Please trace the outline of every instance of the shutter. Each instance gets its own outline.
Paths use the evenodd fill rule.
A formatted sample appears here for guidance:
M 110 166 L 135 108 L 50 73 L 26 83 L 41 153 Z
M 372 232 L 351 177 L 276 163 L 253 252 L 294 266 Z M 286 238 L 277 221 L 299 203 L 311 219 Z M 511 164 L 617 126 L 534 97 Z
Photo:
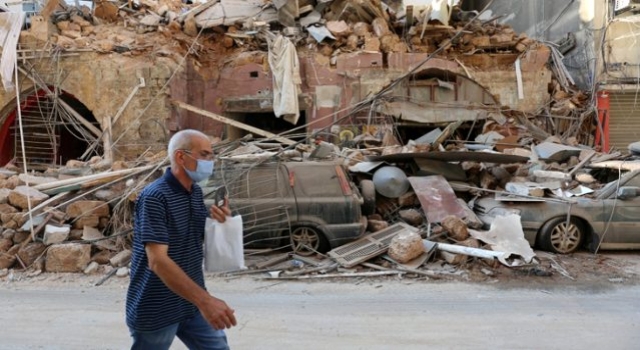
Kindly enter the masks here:
M 610 91 L 610 125 L 609 135 L 610 139 L 609 143 L 611 148 L 616 148 L 624 153 L 628 153 L 628 146 L 630 143 L 640 141 L 640 90 L 630 90 L 626 91 Z

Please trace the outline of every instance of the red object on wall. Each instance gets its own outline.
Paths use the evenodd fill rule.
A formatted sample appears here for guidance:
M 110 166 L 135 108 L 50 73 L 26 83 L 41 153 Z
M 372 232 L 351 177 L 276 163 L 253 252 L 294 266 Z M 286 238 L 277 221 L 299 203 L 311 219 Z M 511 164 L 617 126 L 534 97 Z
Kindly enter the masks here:
M 595 141 L 595 146 L 601 146 L 602 152 L 609 152 L 609 132 L 610 110 L 610 95 L 605 91 L 599 91 L 597 94 L 597 107 L 599 124 L 596 130 Z

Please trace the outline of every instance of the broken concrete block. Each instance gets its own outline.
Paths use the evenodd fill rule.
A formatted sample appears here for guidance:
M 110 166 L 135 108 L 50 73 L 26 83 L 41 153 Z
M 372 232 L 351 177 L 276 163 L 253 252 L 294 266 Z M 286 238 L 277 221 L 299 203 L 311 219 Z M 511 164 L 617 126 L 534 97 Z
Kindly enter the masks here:
M 94 261 L 91 261 L 88 266 L 84 269 L 83 273 L 88 275 L 97 272 L 97 271 L 99 267 L 101 265 Z
M 67 30 L 71 22 L 69 21 L 60 21 L 56 23 L 57 28 L 61 31 L 63 30 Z
M 0 238 L 0 253 L 8 251 L 14 244 L 11 238 Z
M 24 242 L 30 236 L 30 232 L 28 231 L 18 231 L 14 234 L 13 239 L 14 244 L 18 244 Z
M 398 203 L 400 207 L 410 207 L 415 206 L 418 202 L 419 204 L 418 199 L 416 194 L 413 191 L 409 191 L 398 197 Z
M 424 253 L 424 245 L 421 237 L 418 233 L 405 230 L 393 238 L 390 243 L 388 253 L 391 258 L 400 263 L 406 263 L 414 259 Z
M 402 220 L 409 224 L 413 226 L 418 226 L 422 224 L 424 220 L 424 218 L 421 212 L 415 209 L 408 209 L 404 210 L 399 210 L 398 214 Z
M 18 245 L 14 245 L 14 246 L 4 253 L 0 253 L 0 269 L 9 268 L 11 268 L 17 260 L 16 255 L 21 246 Z
M 346 37 L 351 34 L 351 29 L 348 24 L 344 21 L 328 21 L 326 24 L 326 28 L 336 37 Z
M 0 214 L 12 214 L 18 212 L 18 210 L 10 204 L 3 203 L 1 204 L 0 205 Z
M 478 36 L 471 39 L 471 44 L 475 46 L 490 46 L 491 44 L 491 40 L 489 36 Z
M 358 22 L 353 25 L 353 34 L 362 37 L 366 36 L 366 35 L 371 33 L 371 29 L 369 24 L 364 22 Z
M 68 244 L 58 244 L 50 246 L 47 252 L 45 268 L 47 272 L 82 272 L 88 265 L 90 261 L 90 256 L 91 246 L 87 244 L 73 243 Z
M 458 216 L 449 215 L 442 220 L 441 224 L 443 228 L 447 231 L 450 237 L 457 241 L 463 241 L 469 238 L 469 234 L 468 229 L 466 225 L 463 220 L 457 217 Z
M 35 207 L 44 201 L 49 198 L 49 196 L 31 187 L 23 186 L 19 186 L 10 192 L 8 199 L 10 204 L 16 207 L 23 209 L 28 209 L 29 205 L 28 201 L 30 201 L 31 208 Z
M 85 227 L 98 227 L 100 222 L 100 220 L 99 222 L 100 217 L 96 215 L 88 215 L 80 217 L 75 221 L 73 223 L 73 228 L 76 229 L 82 229 Z
M 1 238 L 11 239 L 12 240 L 16 232 L 15 230 L 11 229 L 7 229 L 3 231 L 0 237 Z
M 56 226 L 47 224 L 44 231 L 43 242 L 46 245 L 57 244 L 65 241 L 68 237 L 71 229 L 69 225 L 64 225 L 61 227 Z
M 129 269 L 126 267 L 120 267 L 116 272 L 116 276 L 119 277 L 125 277 L 129 275 Z
M 109 207 L 107 203 L 103 201 L 77 201 L 68 205 L 66 209 L 66 213 L 70 218 L 74 219 L 84 215 L 94 215 L 99 217 L 104 216 L 109 216 Z
M 367 35 L 365 38 L 364 42 L 363 51 L 370 52 L 379 52 L 380 50 L 380 40 L 376 37 L 371 36 Z
M 77 28 L 80 30 L 65 30 L 61 31 L 61 35 L 75 40 L 81 37 L 82 37 L 82 35 L 80 29 L 81 28 Z
M 21 262 L 27 267 L 33 264 L 41 255 L 45 251 L 46 247 L 43 243 L 39 242 L 32 242 L 20 247 L 17 254 Z
M 130 250 L 126 249 L 113 256 L 109 261 L 109 262 L 112 266 L 116 267 L 120 267 L 124 266 L 128 264 L 131 258 L 132 253 Z
M 189 16 L 185 21 L 183 25 L 183 32 L 188 35 L 193 37 L 197 36 L 198 32 L 198 28 L 197 27 L 195 18 L 193 16 Z
M 140 24 L 147 26 L 157 27 L 160 23 L 161 17 L 160 17 L 153 15 L 147 15 L 140 20 Z
M 379 38 L 391 34 L 391 32 L 389 28 L 389 25 L 385 19 L 380 17 L 375 19 L 374 19 L 372 23 L 373 33 Z
M 506 184 L 505 188 L 508 192 L 523 196 L 544 197 L 545 188 L 539 186 L 535 183 L 531 183 L 527 182 L 523 183 L 514 182 L 510 182 Z
M 101 265 L 108 264 L 111 257 L 115 255 L 115 254 L 107 250 L 102 250 L 97 252 L 93 255 L 91 260 L 96 262 Z

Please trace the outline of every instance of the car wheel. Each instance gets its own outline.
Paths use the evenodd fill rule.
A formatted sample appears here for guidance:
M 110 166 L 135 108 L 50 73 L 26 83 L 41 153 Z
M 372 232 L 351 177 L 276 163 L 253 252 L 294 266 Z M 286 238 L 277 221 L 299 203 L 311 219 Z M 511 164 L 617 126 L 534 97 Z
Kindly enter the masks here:
M 360 183 L 361 190 L 361 194 L 363 198 L 362 210 L 362 214 L 366 216 L 371 215 L 375 213 L 376 205 L 376 195 L 375 186 L 372 180 L 362 180 Z
M 306 226 L 295 227 L 291 233 L 291 244 L 294 252 L 302 256 L 310 256 L 317 253 L 317 252 L 324 253 L 328 250 L 328 243 L 325 237 L 317 228 Z
M 565 254 L 571 253 L 577 250 L 581 245 L 585 237 L 585 230 L 583 225 L 579 219 L 571 217 L 568 223 L 566 217 L 559 217 L 550 220 L 542 226 L 538 240 L 540 247 L 544 250 L 556 253 Z

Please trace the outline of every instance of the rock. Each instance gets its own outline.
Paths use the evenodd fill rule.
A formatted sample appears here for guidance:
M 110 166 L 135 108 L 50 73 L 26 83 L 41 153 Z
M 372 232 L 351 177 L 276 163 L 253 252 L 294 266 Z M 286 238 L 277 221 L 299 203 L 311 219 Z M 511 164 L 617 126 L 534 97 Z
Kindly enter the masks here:
M 95 27 L 90 25 L 88 26 L 83 26 L 82 29 L 82 35 L 87 36 L 94 33 L 95 31 Z
M 73 15 L 72 17 L 71 15 L 71 21 L 81 27 L 91 26 L 91 23 L 83 18 L 83 17 L 77 15 Z
M 9 273 L 9 269 L 7 268 L 2 268 L 4 269 L 0 269 L 0 278 L 7 276 Z
M 415 209 L 408 209 L 404 210 L 400 210 L 398 213 L 401 219 L 410 225 L 414 226 L 418 226 L 422 224 L 424 220 L 424 218 L 421 212 Z
M 385 221 L 379 220 L 368 220 L 368 230 L 371 232 L 376 232 L 386 228 L 389 226 L 389 223 Z
M 82 168 L 88 165 L 84 162 L 76 160 L 68 160 L 65 166 L 68 168 Z
M 185 21 L 183 27 L 183 32 L 188 35 L 194 37 L 196 37 L 198 33 L 198 29 L 197 27 L 195 18 L 193 16 L 189 16 Z
M 591 184 L 595 182 L 596 182 L 596 180 L 591 174 L 585 173 L 579 173 L 575 175 L 575 179 L 581 183 L 586 184 Z
M 476 239 L 471 237 L 467 239 L 457 243 L 460 245 L 473 248 L 480 248 L 480 242 Z
M 350 35 L 347 39 L 347 41 L 346 45 L 347 49 L 352 50 L 352 51 L 357 49 L 358 48 L 359 40 L 358 36 L 354 35 Z
M 8 201 L 8 197 L 11 190 L 6 188 L 0 188 L 0 204 L 6 204 Z
M 64 225 L 61 227 L 56 226 L 47 224 L 44 231 L 43 242 L 46 245 L 57 244 L 65 241 L 68 237 L 71 229 L 69 225 Z
M 9 268 L 11 268 L 14 264 L 17 259 L 16 260 L 16 255 L 20 247 L 19 245 L 15 245 L 5 253 L 0 252 L 0 269 Z
M 351 29 L 348 24 L 344 21 L 329 21 L 326 23 L 326 27 L 336 38 L 341 37 L 346 37 L 351 34 Z
M 0 253 L 5 252 L 7 252 L 14 244 L 12 239 L 6 238 L 0 238 Z
M 68 239 L 68 240 L 72 241 L 74 240 L 78 240 L 82 239 L 83 231 L 84 233 L 83 229 L 72 229 L 69 234 Z
M 391 34 L 387 21 L 383 18 L 380 18 L 380 17 L 373 20 L 372 25 L 373 29 L 373 33 L 379 38 Z
M 65 31 L 70 31 L 77 32 L 79 33 L 81 30 L 81 26 L 76 23 L 72 23 L 74 22 L 70 23 Z M 60 31 L 63 32 L 65 32 L 64 31 Z
M 18 231 L 14 234 L 13 239 L 14 244 L 18 244 L 24 242 L 30 236 L 30 232 L 28 231 Z
M 20 247 L 17 254 L 23 264 L 27 267 L 31 266 L 41 255 L 45 251 L 46 247 L 43 243 L 39 242 L 32 242 Z
M 79 48 L 88 47 L 90 43 L 90 39 L 85 37 L 82 37 L 75 39 L 75 46 Z
M 497 34 L 490 37 L 490 43 L 493 44 L 509 43 L 509 42 L 513 41 L 513 35 L 511 34 Z
M 450 237 L 457 241 L 463 241 L 469 238 L 469 234 L 468 229 L 466 225 L 463 220 L 453 215 L 449 215 L 442 220 L 441 224 L 443 228 L 447 231 Z
M 18 211 L 16 208 L 9 204 L 3 203 L 4 204 L 0 204 L 0 214 L 10 214 L 18 212 Z
M 100 264 L 94 261 L 91 261 L 88 266 L 84 269 L 83 273 L 89 275 L 87 274 L 92 274 L 96 272 L 97 272 L 98 268 L 99 268 Z
M 380 50 L 380 41 L 377 37 L 369 36 L 365 36 L 364 47 L 363 45 L 363 50 L 369 52 L 379 52 Z
M 100 41 L 94 42 L 98 49 L 104 52 L 110 52 L 114 50 L 115 45 L 113 42 L 106 40 L 102 40 Z
M 29 206 L 27 201 L 29 197 L 31 208 L 32 208 L 38 205 L 44 201 L 49 198 L 49 196 L 31 187 L 23 186 L 19 186 L 10 192 L 9 197 L 9 203 L 14 206 L 23 209 L 28 209 Z
M 74 220 L 73 227 L 75 229 L 82 229 L 85 227 L 98 227 L 100 222 L 99 220 L 99 216 L 95 215 L 87 215 L 85 216 L 79 217 L 75 222 Z
M 234 39 L 228 36 L 225 36 L 222 40 L 222 46 L 229 49 L 230 48 L 234 47 L 235 43 Z
M 15 176 L 12 176 L 4 182 L 4 188 L 10 189 L 14 189 L 19 186 L 21 185 L 20 182 L 18 175 L 13 175 Z
M 128 169 L 129 167 L 126 162 L 122 161 L 114 161 L 112 165 L 112 170 L 114 171 Z
M 418 202 L 418 199 L 414 191 L 409 191 L 401 195 L 398 199 L 398 203 L 400 207 L 411 207 L 415 206 Z
M 421 236 L 415 232 L 410 232 L 404 231 L 392 238 L 388 252 L 389 256 L 400 263 L 406 263 L 414 259 L 424 253 L 424 247 Z
M 66 30 L 67 30 L 71 22 L 69 21 L 60 21 L 56 23 L 57 28 L 61 31 Z
M 102 201 L 75 201 L 67 206 L 66 212 L 70 219 L 74 219 L 86 215 L 105 216 L 109 216 L 109 207 L 106 202 Z
M 109 190 L 99 190 L 94 193 L 94 196 L 99 200 L 107 202 L 117 197 L 119 195 L 113 191 Z
M 73 243 L 68 244 L 58 244 L 50 246 L 47 253 L 45 269 L 49 272 L 82 272 L 88 265 L 90 261 L 90 256 L 91 246 L 87 244 Z
M 366 36 L 366 35 L 371 33 L 371 29 L 369 24 L 365 22 L 359 22 L 353 25 L 353 34 L 362 37 Z
M 93 255 L 91 260 L 101 265 L 108 264 L 110 259 L 114 254 L 111 252 L 107 250 L 103 250 L 99 251 Z
M 478 36 L 471 39 L 471 44 L 475 46 L 490 46 L 491 44 L 491 40 L 489 36 Z
M 14 234 L 15 236 L 16 231 L 12 229 L 7 229 L 2 232 L 1 238 L 4 238 L 13 240 Z
M 131 258 L 132 253 L 130 250 L 126 249 L 113 256 L 109 261 L 109 262 L 112 266 L 116 267 L 120 267 L 124 266 L 128 264 Z
M 62 36 L 70 38 L 75 40 L 81 37 L 82 37 L 81 31 L 79 30 L 65 30 L 61 31 L 61 33 Z
M 125 277 L 129 275 L 129 269 L 126 267 L 120 267 L 116 272 L 116 276 L 119 277 Z
M 459 265 L 467 261 L 468 256 L 461 254 L 456 254 L 444 251 L 439 251 L 441 257 L 448 263 L 452 265 Z

